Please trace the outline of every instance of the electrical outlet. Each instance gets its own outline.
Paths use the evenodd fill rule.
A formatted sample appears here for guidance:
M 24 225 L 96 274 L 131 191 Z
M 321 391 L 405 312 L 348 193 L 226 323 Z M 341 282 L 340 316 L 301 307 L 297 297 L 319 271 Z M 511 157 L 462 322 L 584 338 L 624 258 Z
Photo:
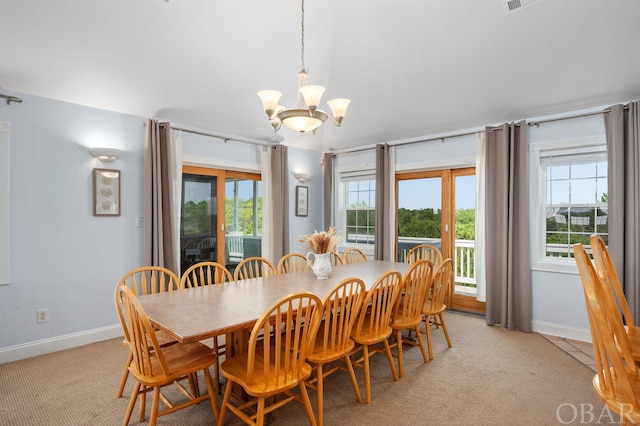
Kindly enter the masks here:
M 142 216 L 136 216 L 136 227 L 139 228 L 143 228 L 144 226 L 144 217 Z
M 48 321 L 48 309 L 41 309 L 37 310 L 37 324 L 49 322 Z

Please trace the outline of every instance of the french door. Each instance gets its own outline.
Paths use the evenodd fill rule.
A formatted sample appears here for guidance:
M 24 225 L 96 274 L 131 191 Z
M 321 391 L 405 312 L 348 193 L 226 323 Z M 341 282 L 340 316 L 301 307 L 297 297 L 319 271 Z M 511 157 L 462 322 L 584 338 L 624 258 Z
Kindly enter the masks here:
M 181 273 L 195 263 L 206 261 L 215 261 L 224 265 L 233 273 L 236 265 L 244 258 L 261 255 L 262 221 L 262 187 L 260 174 L 238 172 L 184 165 L 182 179 L 182 201 L 180 235 L 181 243 Z
M 430 244 L 440 249 L 444 258 L 454 259 L 455 283 L 448 305 L 453 308 L 475 312 L 484 313 L 484 303 L 475 300 L 476 292 L 474 271 L 475 253 L 475 205 L 476 189 L 475 168 L 459 168 L 396 174 L 397 235 L 396 250 L 398 261 L 404 261 L 407 252 L 413 247 L 419 244 Z

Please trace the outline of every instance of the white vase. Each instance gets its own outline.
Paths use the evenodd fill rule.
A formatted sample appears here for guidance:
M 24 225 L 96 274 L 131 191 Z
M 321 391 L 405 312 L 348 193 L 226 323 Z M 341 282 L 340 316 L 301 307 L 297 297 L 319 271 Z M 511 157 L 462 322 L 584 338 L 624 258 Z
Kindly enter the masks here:
M 309 252 L 306 257 L 307 257 L 307 261 L 313 272 L 316 275 L 317 279 L 328 279 L 330 273 L 332 268 L 330 259 L 329 258 L 329 253 L 317 253 Z

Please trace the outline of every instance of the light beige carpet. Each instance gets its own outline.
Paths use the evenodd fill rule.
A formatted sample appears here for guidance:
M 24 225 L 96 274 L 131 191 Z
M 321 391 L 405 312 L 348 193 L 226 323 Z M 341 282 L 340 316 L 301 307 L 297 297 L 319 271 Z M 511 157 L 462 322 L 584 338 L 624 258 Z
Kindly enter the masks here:
M 591 383 L 594 372 L 537 334 L 508 331 L 498 327 L 487 327 L 483 318 L 450 312 L 445 315 L 454 347 L 448 349 L 441 331 L 434 331 L 434 360 L 425 365 L 418 347 L 405 346 L 405 378 L 393 382 L 386 358 L 382 354 L 372 358 L 372 404 L 357 403 L 346 373 L 340 372 L 328 378 L 325 387 L 325 425 L 538 425 L 583 424 L 590 419 L 605 424 L 612 420 L 594 394 Z M 123 398 L 117 399 L 115 395 L 127 354 L 119 338 L 73 349 L 0 365 L 0 425 L 117 425 L 122 423 L 132 385 L 130 378 Z M 207 402 L 158 419 L 161 425 L 209 425 L 216 424 Z M 300 404 L 293 403 L 274 413 L 274 425 L 306 425 L 304 410 Z M 225 423 L 229 425 L 241 425 L 239 419 L 229 413 Z M 358 380 L 364 396 L 363 371 L 357 370 Z M 138 424 L 137 405 L 130 425 Z M 310 395 L 315 408 L 315 391 L 309 390 Z

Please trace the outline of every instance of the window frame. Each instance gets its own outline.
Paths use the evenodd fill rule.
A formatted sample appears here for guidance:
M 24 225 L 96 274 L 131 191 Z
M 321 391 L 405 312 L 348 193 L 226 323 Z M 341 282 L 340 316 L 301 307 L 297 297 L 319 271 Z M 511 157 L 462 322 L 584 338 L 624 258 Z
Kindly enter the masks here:
M 529 144 L 530 164 L 530 229 L 531 269 L 537 271 L 578 274 L 577 267 L 573 258 L 555 258 L 546 256 L 546 174 L 541 163 L 541 159 L 555 155 L 573 155 L 602 153 L 607 151 L 605 134 L 586 137 L 538 142 Z
M 371 169 L 344 169 L 342 170 L 336 170 L 336 189 L 335 193 L 336 219 L 336 227 L 338 234 L 341 238 L 337 248 L 341 252 L 347 247 L 353 247 L 361 249 L 369 256 L 373 256 L 375 244 L 375 219 L 373 226 L 374 232 L 372 244 L 358 243 L 352 243 L 347 241 L 347 203 L 348 199 L 347 186 L 347 182 L 352 182 L 358 180 L 376 181 L 376 177 L 375 170 Z M 375 214 L 375 203 L 373 209 Z

